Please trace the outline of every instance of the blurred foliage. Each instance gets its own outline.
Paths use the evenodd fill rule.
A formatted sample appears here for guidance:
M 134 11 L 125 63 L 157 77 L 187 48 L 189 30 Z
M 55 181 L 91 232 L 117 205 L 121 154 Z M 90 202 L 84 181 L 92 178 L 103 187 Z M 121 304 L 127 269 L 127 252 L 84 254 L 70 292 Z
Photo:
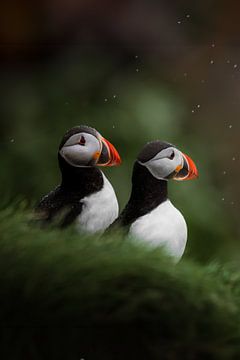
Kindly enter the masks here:
M 114 143 L 122 156 L 123 162 L 122 167 L 109 169 L 105 171 L 114 186 L 122 209 L 127 200 L 131 189 L 131 173 L 133 163 L 142 146 L 148 141 L 159 138 L 173 143 L 193 158 L 199 168 L 200 178 L 194 182 L 179 183 L 169 182 L 170 199 L 183 213 L 189 226 L 189 237 L 186 255 L 204 261 L 221 256 L 226 258 L 235 246 L 232 217 L 225 212 L 221 202 L 221 195 L 211 176 L 212 158 L 207 156 L 201 141 L 193 131 L 187 132 L 186 103 L 179 93 L 166 83 L 157 82 L 135 71 L 136 64 L 131 62 L 124 67 L 124 72 L 119 71 L 113 58 L 98 57 L 97 63 L 93 58 L 79 60 L 79 53 L 73 52 L 60 61 L 57 67 L 49 67 L 26 76 L 26 72 L 16 78 L 8 79 L 4 99 L 3 137 L 1 143 L 0 162 L 4 170 L 0 174 L 0 180 L 3 191 L 2 198 L 5 202 L 20 196 L 29 201 L 31 205 L 60 182 L 57 160 L 58 145 L 65 131 L 75 125 L 86 124 L 95 127 L 107 138 Z M 151 69 L 145 69 L 146 74 L 150 73 Z M 140 61 L 134 58 L 133 62 Z
M 44 231 L 29 226 L 27 220 L 29 215 L 24 209 L 26 205 L 5 208 L 0 213 L 0 296 L 1 300 L 0 315 L 1 324 L 5 329 L 0 338 L 0 353 L 2 358 L 34 359 L 75 359 L 79 358 L 94 359 L 180 359 L 236 359 L 240 357 L 239 298 L 239 270 L 234 267 L 220 266 L 214 263 L 205 267 L 183 259 L 176 267 L 159 249 L 152 250 L 142 244 L 124 240 L 118 235 L 109 237 L 85 236 L 77 234 L 74 228 L 63 231 L 50 230 Z M 19 327 L 24 326 L 19 334 Z
M 235 263 L 226 266 L 225 260 L 239 261 L 240 208 L 239 161 L 240 104 L 239 99 L 240 81 L 239 17 L 240 3 L 233 1 L 192 2 L 141 0 L 120 1 L 72 0 L 34 2 L 14 0 L 0 4 L 0 71 L 1 77 L 0 192 L 0 311 L 1 323 L 0 358 L 37 359 L 167 359 L 240 359 L 239 300 L 239 270 Z M 176 267 L 158 250 L 150 250 L 132 243 L 118 236 L 100 239 L 80 236 L 73 227 L 63 232 L 31 228 L 27 222 L 29 212 L 38 199 L 61 181 L 57 163 L 57 149 L 64 132 L 79 123 L 95 127 L 118 148 L 123 160 L 122 167 L 104 170 L 114 186 L 122 209 L 127 201 L 131 188 L 131 170 L 138 152 L 147 141 L 159 138 L 173 143 L 194 159 L 199 170 L 199 180 L 190 182 L 169 182 L 169 196 L 174 205 L 182 212 L 187 222 L 189 233 L 187 247 L 182 261 Z M 52 328 L 36 328 L 48 324 Z

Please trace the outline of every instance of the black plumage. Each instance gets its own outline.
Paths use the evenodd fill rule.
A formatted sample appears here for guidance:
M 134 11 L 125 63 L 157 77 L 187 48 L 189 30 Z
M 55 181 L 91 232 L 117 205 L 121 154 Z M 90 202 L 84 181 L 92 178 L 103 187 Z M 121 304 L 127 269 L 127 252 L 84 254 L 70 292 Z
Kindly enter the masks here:
M 55 190 L 51 191 L 48 195 L 44 196 L 35 209 L 36 216 L 42 224 L 48 224 L 52 222 L 61 227 L 65 227 L 71 224 L 81 213 L 83 204 L 82 205 L 81 199 L 102 189 L 103 185 L 103 177 L 101 172 L 97 167 L 81 168 L 76 168 L 69 165 L 60 157 L 60 167 L 62 171 L 62 183 Z
M 156 208 L 168 198 L 167 180 L 160 180 L 154 177 L 145 166 L 141 165 L 152 159 L 161 151 L 169 147 L 176 147 L 169 143 L 157 140 L 146 144 L 140 152 L 135 163 L 134 164 L 132 176 L 132 191 L 128 202 L 121 214 L 109 228 L 110 229 L 118 227 L 124 227 L 127 231 L 135 220 L 142 216 L 147 214 Z
M 75 167 L 69 164 L 63 159 L 58 152 L 58 161 L 62 176 L 61 184 L 54 190 L 42 198 L 35 208 L 35 219 L 44 225 L 52 223 L 61 227 L 65 227 L 71 224 L 81 213 L 83 205 L 81 199 L 102 189 L 103 187 L 103 176 L 100 170 L 96 166 L 82 167 Z M 96 130 L 87 126 L 78 126 L 69 130 L 64 136 L 59 147 L 59 152 L 68 139 L 73 135 L 82 132 L 88 133 L 95 136 L 99 136 Z
M 165 149 L 169 147 L 176 147 L 170 143 L 161 141 L 159 140 L 155 140 L 157 141 L 148 142 L 143 148 L 139 154 L 137 158 L 137 160 L 143 163 L 144 163 L 150 160 L 155 157 L 158 153 Z
M 133 222 L 138 218 L 148 213 L 154 209 L 158 206 L 163 202 L 167 200 L 168 195 L 167 188 L 167 180 L 158 180 L 149 172 L 147 168 L 143 166 L 136 161 L 134 165 L 132 179 L 132 189 L 131 193 L 130 198 L 126 206 L 118 218 L 109 228 L 121 227 L 125 227 L 127 230 Z
M 100 136 L 96 129 L 90 127 L 85 125 L 79 125 L 81 126 L 76 126 L 67 131 L 63 137 L 61 141 L 59 146 L 59 150 L 61 150 L 61 149 L 70 137 L 76 134 L 83 132 L 88 133 L 96 137 Z

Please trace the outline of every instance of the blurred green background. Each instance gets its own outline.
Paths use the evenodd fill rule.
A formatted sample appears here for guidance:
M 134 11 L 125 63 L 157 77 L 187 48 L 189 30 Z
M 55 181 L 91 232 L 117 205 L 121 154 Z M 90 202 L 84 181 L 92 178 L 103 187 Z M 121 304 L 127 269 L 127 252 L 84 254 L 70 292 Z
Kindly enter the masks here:
M 184 213 L 189 229 L 189 237 L 185 256 L 204 262 L 215 259 L 238 259 L 240 251 L 239 236 L 240 229 L 239 216 L 239 144 L 240 48 L 239 39 L 240 31 L 238 17 L 240 6 L 236 1 L 184 2 L 173 1 L 137 0 L 116 2 L 108 0 L 92 1 L 63 0 L 59 2 L 52 0 L 33 3 L 15 1 L 2 3 L 0 16 L 1 94 L 0 182 L 1 186 L 1 201 L 4 205 L 16 199 L 26 199 L 30 207 L 60 181 L 57 160 L 57 147 L 64 133 L 74 125 L 85 124 L 95 127 L 117 147 L 123 160 L 122 167 L 106 170 L 107 175 L 115 188 L 122 209 L 128 198 L 131 187 L 131 174 L 133 162 L 142 146 L 149 140 L 160 139 L 172 142 L 193 158 L 198 167 L 200 175 L 199 180 L 192 182 L 169 182 L 170 200 Z

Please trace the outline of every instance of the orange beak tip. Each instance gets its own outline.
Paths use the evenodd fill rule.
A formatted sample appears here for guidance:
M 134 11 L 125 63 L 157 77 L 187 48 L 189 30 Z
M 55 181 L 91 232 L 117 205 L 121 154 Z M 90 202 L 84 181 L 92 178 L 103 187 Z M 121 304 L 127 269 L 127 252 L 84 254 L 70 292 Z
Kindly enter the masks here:
M 112 143 L 107 140 L 108 139 L 102 138 L 102 142 L 103 140 L 108 150 L 109 156 L 109 161 L 104 164 L 101 165 L 104 166 L 118 166 L 120 165 L 122 161 L 120 156 L 118 152 Z
M 183 154 L 185 158 L 186 159 L 188 164 L 189 172 L 188 177 L 187 175 L 186 180 L 190 180 L 197 179 L 199 176 L 199 174 L 196 166 L 194 162 L 188 155 L 184 154 Z

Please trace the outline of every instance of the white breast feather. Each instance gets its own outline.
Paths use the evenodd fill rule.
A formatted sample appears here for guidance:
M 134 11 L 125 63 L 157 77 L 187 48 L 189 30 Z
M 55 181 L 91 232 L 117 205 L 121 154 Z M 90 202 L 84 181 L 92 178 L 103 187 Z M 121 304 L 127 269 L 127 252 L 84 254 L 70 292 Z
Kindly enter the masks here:
M 93 194 L 82 199 L 83 207 L 81 214 L 77 217 L 77 226 L 79 230 L 89 232 L 89 233 L 102 232 L 118 217 L 119 209 L 118 202 L 113 188 L 111 184 L 102 172 L 103 178 L 103 188 L 99 191 Z
M 180 211 L 175 208 L 169 200 L 167 200 L 152 211 L 150 213 L 140 217 L 130 226 L 129 234 L 138 239 L 140 239 L 154 246 L 162 246 L 166 249 L 168 254 L 175 257 L 176 260 L 180 259 L 184 251 L 186 245 L 187 239 L 187 226 L 185 220 Z

